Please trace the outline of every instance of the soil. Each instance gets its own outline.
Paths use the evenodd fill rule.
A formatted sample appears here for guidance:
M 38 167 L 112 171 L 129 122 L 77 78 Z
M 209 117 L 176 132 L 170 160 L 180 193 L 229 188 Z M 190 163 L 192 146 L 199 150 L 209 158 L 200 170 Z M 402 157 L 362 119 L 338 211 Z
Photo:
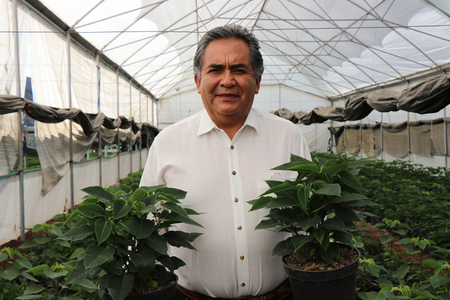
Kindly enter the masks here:
M 339 258 L 334 257 L 333 262 L 332 260 L 329 264 L 325 264 L 317 261 L 314 256 L 310 256 L 308 252 L 300 249 L 299 258 L 298 260 L 293 254 L 291 254 L 285 257 L 284 261 L 289 267 L 301 270 L 310 271 L 323 271 L 337 269 L 346 266 L 350 264 L 356 260 L 358 256 L 357 252 L 350 248 L 346 247 L 341 247 L 341 254 Z
M 357 259 L 357 252 L 348 248 L 341 248 L 342 253 L 339 259 L 334 258 L 332 262 L 328 264 L 321 263 L 316 261 L 315 257 L 311 257 L 306 251 L 300 251 L 299 255 L 299 259 L 292 254 L 285 257 L 285 263 L 290 267 L 297 269 L 309 271 L 321 271 L 337 269 L 349 265 Z M 392 234 L 387 231 L 380 230 L 379 228 L 373 226 L 369 223 L 362 224 L 358 222 L 357 225 L 358 226 L 366 231 L 365 236 L 369 237 L 370 240 L 380 243 L 380 236 L 387 236 L 392 237 Z M 388 247 L 392 247 L 401 258 L 405 260 L 416 261 L 418 262 L 420 258 L 420 253 L 416 253 L 407 255 L 403 245 L 395 244 L 400 238 L 396 236 L 392 244 L 389 243 Z M 422 260 L 429 258 L 429 254 L 422 254 Z

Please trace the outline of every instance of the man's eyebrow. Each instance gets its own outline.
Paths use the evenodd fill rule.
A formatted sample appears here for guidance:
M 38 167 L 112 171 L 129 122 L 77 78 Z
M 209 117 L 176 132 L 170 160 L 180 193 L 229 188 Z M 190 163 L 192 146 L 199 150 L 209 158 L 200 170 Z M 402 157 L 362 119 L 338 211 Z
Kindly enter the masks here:
M 243 68 L 248 69 L 248 66 L 246 64 L 240 63 L 235 63 L 237 64 L 232 64 L 231 67 L 233 69 Z M 210 69 L 224 68 L 224 65 L 222 64 L 218 64 L 215 63 L 208 65 L 207 68 Z
M 207 68 L 209 69 L 213 68 L 212 69 L 222 68 L 225 67 L 221 64 L 216 64 L 215 63 L 208 65 Z

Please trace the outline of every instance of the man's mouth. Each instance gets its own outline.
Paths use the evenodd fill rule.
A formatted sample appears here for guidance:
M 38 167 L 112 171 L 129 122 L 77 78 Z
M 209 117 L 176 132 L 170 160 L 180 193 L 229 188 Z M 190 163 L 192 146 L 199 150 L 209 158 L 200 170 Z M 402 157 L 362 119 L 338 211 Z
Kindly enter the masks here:
M 220 93 L 222 94 L 218 94 L 218 97 L 223 100 L 231 100 L 235 99 L 238 95 L 237 94 L 229 93 Z

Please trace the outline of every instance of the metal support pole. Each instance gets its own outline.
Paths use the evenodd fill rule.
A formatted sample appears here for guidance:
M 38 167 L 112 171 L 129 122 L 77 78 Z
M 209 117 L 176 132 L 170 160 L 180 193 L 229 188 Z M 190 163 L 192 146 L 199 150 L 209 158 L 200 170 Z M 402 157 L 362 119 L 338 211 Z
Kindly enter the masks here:
M 20 227 L 20 238 L 23 243 L 25 240 L 25 216 L 24 183 L 23 161 L 24 157 L 23 148 L 23 133 L 22 120 L 23 118 L 22 111 L 18 110 L 18 132 L 19 136 L 18 141 L 18 148 L 19 152 L 18 157 L 18 165 L 19 187 L 19 191 Z M 13 13 L 14 21 L 13 27 L 14 25 L 15 39 L 15 44 L 14 42 L 16 73 L 15 72 L 16 80 L 16 87 L 18 95 L 21 96 L 21 85 L 20 80 L 21 76 L 20 71 L 19 43 L 18 15 L 18 7 L 17 5 L 18 1 L 12 1 L 13 3 L 14 15 Z
M 381 113 L 380 127 L 381 133 L 381 159 L 383 160 L 385 156 L 384 153 L 384 144 L 383 127 L 383 113 Z
M 444 136 L 445 154 L 445 167 L 447 170 L 448 166 L 448 136 L 447 129 L 446 112 L 447 108 L 445 106 L 444 111 Z
M 408 159 L 411 163 L 411 145 L 410 128 L 410 114 L 411 113 L 407 112 L 407 129 L 408 145 Z
M 362 120 L 359 120 L 359 156 L 361 159 L 363 154 L 363 150 L 362 133 Z
M 118 181 L 119 183 L 121 179 L 120 176 L 120 128 L 119 126 L 117 133 L 117 140 L 118 138 L 117 148 L 118 152 L 117 153 L 118 171 Z M 119 119 L 120 114 L 119 103 L 119 91 L 120 93 L 119 84 L 119 69 L 117 69 L 116 77 L 117 91 L 117 115 Z
M 100 126 L 98 133 L 97 138 L 98 136 L 98 149 L 99 169 L 99 184 L 101 187 L 103 186 L 102 181 L 102 143 L 101 128 Z M 96 55 L 97 76 L 97 80 L 98 86 L 97 85 L 98 93 L 98 114 L 102 113 L 101 112 L 101 73 L 99 63 L 99 54 Z
M 142 117 L 141 112 L 142 108 L 141 101 L 142 91 L 140 91 L 139 96 L 139 121 L 141 125 L 140 135 L 139 152 L 139 171 L 142 167 L 142 158 L 141 154 L 142 148 Z
M 75 206 L 74 197 L 74 175 L 73 152 L 73 122 L 70 118 L 70 137 L 69 141 L 70 155 L 70 194 L 71 200 L 70 198 L 71 211 L 74 211 Z M 68 78 L 68 90 L 69 104 L 69 108 L 72 108 L 71 82 L 71 36 L 69 31 L 67 35 L 67 50 Z
M 132 146 L 133 148 L 132 137 L 132 133 L 133 135 L 132 128 L 132 123 L 133 119 L 132 114 L 132 83 L 130 78 L 130 123 L 131 121 L 130 128 L 130 139 L 129 143 L 130 157 L 130 173 L 134 172 L 133 171 L 132 166 L 132 159 L 133 151 Z

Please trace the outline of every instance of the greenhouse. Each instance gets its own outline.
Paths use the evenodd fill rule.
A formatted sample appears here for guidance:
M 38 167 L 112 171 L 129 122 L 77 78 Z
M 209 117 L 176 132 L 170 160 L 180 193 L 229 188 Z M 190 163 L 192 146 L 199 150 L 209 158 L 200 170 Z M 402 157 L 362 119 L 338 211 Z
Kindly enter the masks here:
M 357 179 L 366 190 L 363 194 L 373 202 L 358 215 L 363 225 L 371 220 L 383 234 L 380 245 L 392 243 L 397 231 L 407 254 L 419 252 L 432 258 L 429 247 L 435 246 L 440 256 L 429 262 L 427 271 L 412 273 L 417 266 L 394 263 L 394 250 L 379 250 L 391 258 L 389 266 L 371 262 L 367 254 L 375 246 L 369 242 L 362 247 L 356 294 L 359 299 L 450 299 L 450 198 L 445 186 L 449 183 L 450 120 L 447 111 L 450 97 L 450 1 L 442 0 L 133 0 L 128 1 L 110 0 L 0 0 L 0 225 L 0 245 L 16 240 L 24 242 L 26 232 L 35 227 L 41 230 L 49 220 L 73 213 L 85 199 L 100 194 L 91 187 L 125 187 L 125 194 L 137 188 L 155 137 L 177 122 L 188 119 L 205 109 L 196 82 L 193 62 L 199 41 L 210 30 L 219 26 L 237 24 L 247 29 L 258 40 L 264 64 L 259 90 L 254 97 L 253 108 L 289 121 L 302 131 L 313 157 L 319 162 L 331 158 L 349 165 L 362 164 Z M 0 273 L 0 299 L 96 299 L 89 283 L 69 277 L 74 292 L 81 285 L 87 294 L 52 296 L 36 290 L 10 298 L 2 294 L 2 280 L 12 280 L 2 266 Z M 394 280 L 381 281 L 382 273 L 395 270 Z M 350 243 L 363 245 L 362 236 L 354 235 Z M 173 138 L 173 147 L 183 148 L 184 144 Z M 372 290 L 362 283 L 370 275 Z M 0 264 L 7 258 L 0 247 Z M 357 175 L 350 167 L 345 173 Z M 332 178 L 324 176 L 323 183 Z

